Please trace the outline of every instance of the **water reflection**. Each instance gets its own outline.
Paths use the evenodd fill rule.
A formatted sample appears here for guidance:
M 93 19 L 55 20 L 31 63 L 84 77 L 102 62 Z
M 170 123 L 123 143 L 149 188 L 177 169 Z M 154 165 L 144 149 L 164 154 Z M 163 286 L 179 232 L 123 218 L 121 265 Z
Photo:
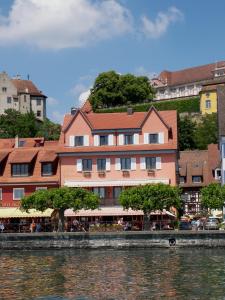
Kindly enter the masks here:
M 223 249 L 149 249 L 139 250 L 91 250 L 45 251 L 8 251 L 0 254 L 1 281 L 0 300 L 16 299 L 17 300 L 36 299 L 41 300 L 54 299 L 104 299 L 157 299 L 224 299 L 225 291 L 225 258 Z

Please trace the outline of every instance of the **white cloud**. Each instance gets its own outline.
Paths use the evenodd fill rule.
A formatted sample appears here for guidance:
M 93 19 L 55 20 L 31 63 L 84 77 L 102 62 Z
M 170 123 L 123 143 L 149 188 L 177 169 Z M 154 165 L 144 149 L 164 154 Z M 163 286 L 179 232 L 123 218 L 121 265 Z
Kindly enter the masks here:
M 88 98 L 89 97 L 91 92 L 90 89 L 86 91 L 85 91 L 79 95 L 78 99 L 79 101 L 79 106 L 82 106 L 83 103 L 84 105 L 84 103 Z
M 155 72 L 151 72 L 144 67 L 142 66 L 140 66 L 134 70 L 134 73 L 139 76 L 148 76 L 146 77 L 150 78 L 154 77 L 156 73 Z
M 60 124 L 62 124 L 64 116 L 64 114 L 58 111 L 52 111 L 51 114 L 51 120 Z
M 90 45 L 100 40 L 107 39 L 124 34 L 132 29 L 132 18 L 129 10 L 114 0 L 101 1 L 97 0 L 14 0 L 11 9 L 7 18 L 0 15 L 0 44 L 4 45 L 17 43 L 24 44 L 28 44 L 46 49 L 57 49 L 82 47 L 86 45 Z
M 143 16 L 141 20 L 142 22 L 142 30 L 146 36 L 146 37 L 153 38 L 158 38 L 164 34 L 172 23 L 183 20 L 184 15 L 183 14 L 180 10 L 175 7 L 170 7 L 167 12 L 159 12 L 155 20 L 152 20 L 145 16 Z
M 59 104 L 59 101 L 53 97 L 48 97 L 47 100 L 47 105 L 50 106 L 54 106 Z

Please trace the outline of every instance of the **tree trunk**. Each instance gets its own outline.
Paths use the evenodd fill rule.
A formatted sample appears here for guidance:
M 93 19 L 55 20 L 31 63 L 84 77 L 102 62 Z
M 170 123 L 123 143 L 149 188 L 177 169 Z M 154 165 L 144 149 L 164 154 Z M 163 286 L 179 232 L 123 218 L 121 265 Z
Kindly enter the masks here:
M 144 225 L 143 223 L 143 229 L 146 230 L 150 230 L 150 214 L 146 213 L 144 213 L 143 220 Z
M 58 213 L 59 213 L 58 228 L 58 232 L 64 232 L 64 211 L 66 210 L 62 209 L 59 209 Z

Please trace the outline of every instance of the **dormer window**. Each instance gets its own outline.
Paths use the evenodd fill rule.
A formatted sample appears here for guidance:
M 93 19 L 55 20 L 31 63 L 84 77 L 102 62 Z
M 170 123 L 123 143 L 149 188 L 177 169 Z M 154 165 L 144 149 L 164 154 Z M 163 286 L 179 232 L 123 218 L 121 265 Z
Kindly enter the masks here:
M 202 176 L 192 176 L 192 182 L 195 183 L 201 183 L 202 181 Z
M 24 147 L 25 143 L 25 141 L 23 140 L 19 140 L 18 145 L 18 147 Z
M 108 145 L 108 135 L 100 135 L 99 138 L 99 145 L 101 146 Z
M 25 177 L 30 175 L 29 172 L 29 164 L 12 164 L 11 173 L 13 177 Z
M 75 136 L 74 141 L 74 145 L 77 146 L 83 146 L 84 144 L 84 137 L 82 136 Z
M 43 163 L 42 166 L 42 176 L 49 176 L 53 175 L 53 167 L 52 163 Z

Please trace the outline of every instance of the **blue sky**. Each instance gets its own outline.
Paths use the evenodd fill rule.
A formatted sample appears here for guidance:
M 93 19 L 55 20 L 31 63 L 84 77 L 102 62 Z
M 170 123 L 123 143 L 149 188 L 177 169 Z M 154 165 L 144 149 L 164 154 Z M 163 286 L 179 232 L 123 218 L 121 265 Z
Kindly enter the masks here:
M 130 72 L 135 74 L 152 76 L 165 69 L 174 70 L 214 62 L 225 59 L 225 20 L 224 16 L 225 8 L 225 0 L 219 0 L 114 0 L 0 0 L 0 71 L 5 71 L 11 76 L 19 74 L 25 79 L 29 73 L 31 80 L 49 97 L 47 111 L 49 118 L 55 121 L 61 121 L 64 113 L 69 112 L 71 106 L 79 106 L 79 95 L 89 89 L 98 73 L 112 69 L 122 73 Z

